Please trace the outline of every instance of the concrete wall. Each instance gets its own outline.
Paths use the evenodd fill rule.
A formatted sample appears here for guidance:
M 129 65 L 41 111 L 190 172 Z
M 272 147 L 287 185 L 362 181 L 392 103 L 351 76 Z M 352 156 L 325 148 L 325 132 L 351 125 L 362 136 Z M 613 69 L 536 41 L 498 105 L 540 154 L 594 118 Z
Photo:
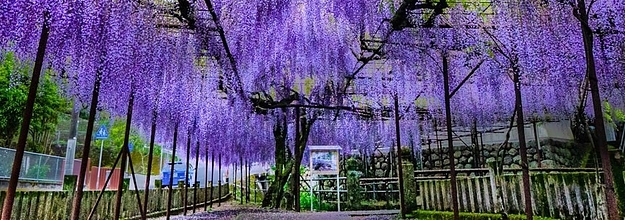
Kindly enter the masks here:
M 552 122 L 536 123 L 536 132 L 540 140 L 549 139 L 563 141 L 571 141 L 574 139 L 570 125 L 570 121 L 566 120 L 556 122 Z M 485 145 L 496 144 L 500 144 L 504 142 L 506 138 L 507 126 L 502 124 L 498 130 L 494 132 L 490 132 L 482 134 L 482 140 Z M 440 144 L 443 148 L 447 148 L 447 137 L 445 131 L 439 131 L 437 136 L 436 132 L 430 132 L 429 136 L 433 143 L 429 145 L 422 145 L 423 149 L 432 148 L 438 148 L 436 140 L 440 140 Z M 455 135 L 463 136 L 465 137 L 458 138 L 454 135 L 454 146 L 460 146 L 465 144 L 463 143 L 471 143 L 471 137 L 469 136 L 470 132 L 463 132 L 460 130 L 468 130 L 470 129 L 454 128 Z M 528 123 L 525 128 L 526 141 L 535 140 L 533 125 Z M 509 142 L 517 143 L 519 142 L 517 129 L 515 127 L 511 129 Z M 492 126 L 497 128 L 497 125 Z

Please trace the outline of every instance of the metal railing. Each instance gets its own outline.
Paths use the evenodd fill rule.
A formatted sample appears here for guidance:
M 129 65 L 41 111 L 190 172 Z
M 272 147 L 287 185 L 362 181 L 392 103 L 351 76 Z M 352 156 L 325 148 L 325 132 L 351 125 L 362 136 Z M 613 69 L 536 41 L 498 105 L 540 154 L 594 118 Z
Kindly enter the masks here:
M 21 181 L 43 182 L 52 183 L 62 183 L 64 172 L 63 173 L 64 158 L 56 156 L 42 154 L 30 152 L 25 152 L 23 159 L 19 177 Z M 0 148 L 0 179 L 10 179 L 15 153 L 15 149 Z

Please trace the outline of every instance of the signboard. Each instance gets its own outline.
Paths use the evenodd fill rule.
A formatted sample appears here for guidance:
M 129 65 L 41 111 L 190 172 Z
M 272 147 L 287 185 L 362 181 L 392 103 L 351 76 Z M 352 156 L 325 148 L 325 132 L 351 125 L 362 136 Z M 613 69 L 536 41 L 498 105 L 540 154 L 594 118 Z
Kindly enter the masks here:
M 314 149 L 316 150 L 311 149 L 310 155 L 311 159 L 311 169 L 313 173 L 320 174 L 337 174 L 339 171 L 339 154 L 338 149 L 331 150 L 325 149 Z
M 128 143 L 129 152 L 132 152 L 134 148 L 134 144 L 131 142 Z
M 337 205 L 338 211 L 340 211 L 340 186 L 339 181 L 340 177 L 339 168 L 339 156 L 340 156 L 339 152 L 342 148 L 339 146 L 308 146 L 310 153 L 310 168 L 311 174 L 309 186 L 313 186 L 313 175 L 336 175 L 336 181 Z M 313 195 L 313 189 L 314 188 L 310 187 L 310 194 Z M 313 211 L 313 207 L 311 202 L 311 211 Z
M 108 139 L 108 132 L 106 126 L 107 125 L 100 125 L 100 126 L 96 133 L 95 134 L 95 139 L 97 140 L 101 140 Z

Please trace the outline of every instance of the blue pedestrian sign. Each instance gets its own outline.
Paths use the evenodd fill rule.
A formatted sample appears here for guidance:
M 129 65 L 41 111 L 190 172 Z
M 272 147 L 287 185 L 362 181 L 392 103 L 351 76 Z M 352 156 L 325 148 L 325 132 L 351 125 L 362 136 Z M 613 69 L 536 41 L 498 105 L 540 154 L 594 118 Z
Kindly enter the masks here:
M 108 139 L 109 136 L 108 131 L 106 127 L 106 125 L 101 125 L 95 134 L 95 139 L 97 140 L 101 140 Z
M 129 152 L 132 152 L 134 147 L 133 143 L 131 142 L 128 144 Z

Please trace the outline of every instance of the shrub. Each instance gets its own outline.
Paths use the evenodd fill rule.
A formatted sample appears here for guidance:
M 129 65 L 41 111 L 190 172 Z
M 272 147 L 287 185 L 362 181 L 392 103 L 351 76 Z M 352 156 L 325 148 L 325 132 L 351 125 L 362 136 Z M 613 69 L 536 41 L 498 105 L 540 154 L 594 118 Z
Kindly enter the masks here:
M 35 165 L 30 167 L 26 173 L 26 178 L 31 178 L 35 179 L 39 178 L 43 178 L 47 177 L 47 176 L 50 171 L 50 166 L 43 164 L 45 165 Z

